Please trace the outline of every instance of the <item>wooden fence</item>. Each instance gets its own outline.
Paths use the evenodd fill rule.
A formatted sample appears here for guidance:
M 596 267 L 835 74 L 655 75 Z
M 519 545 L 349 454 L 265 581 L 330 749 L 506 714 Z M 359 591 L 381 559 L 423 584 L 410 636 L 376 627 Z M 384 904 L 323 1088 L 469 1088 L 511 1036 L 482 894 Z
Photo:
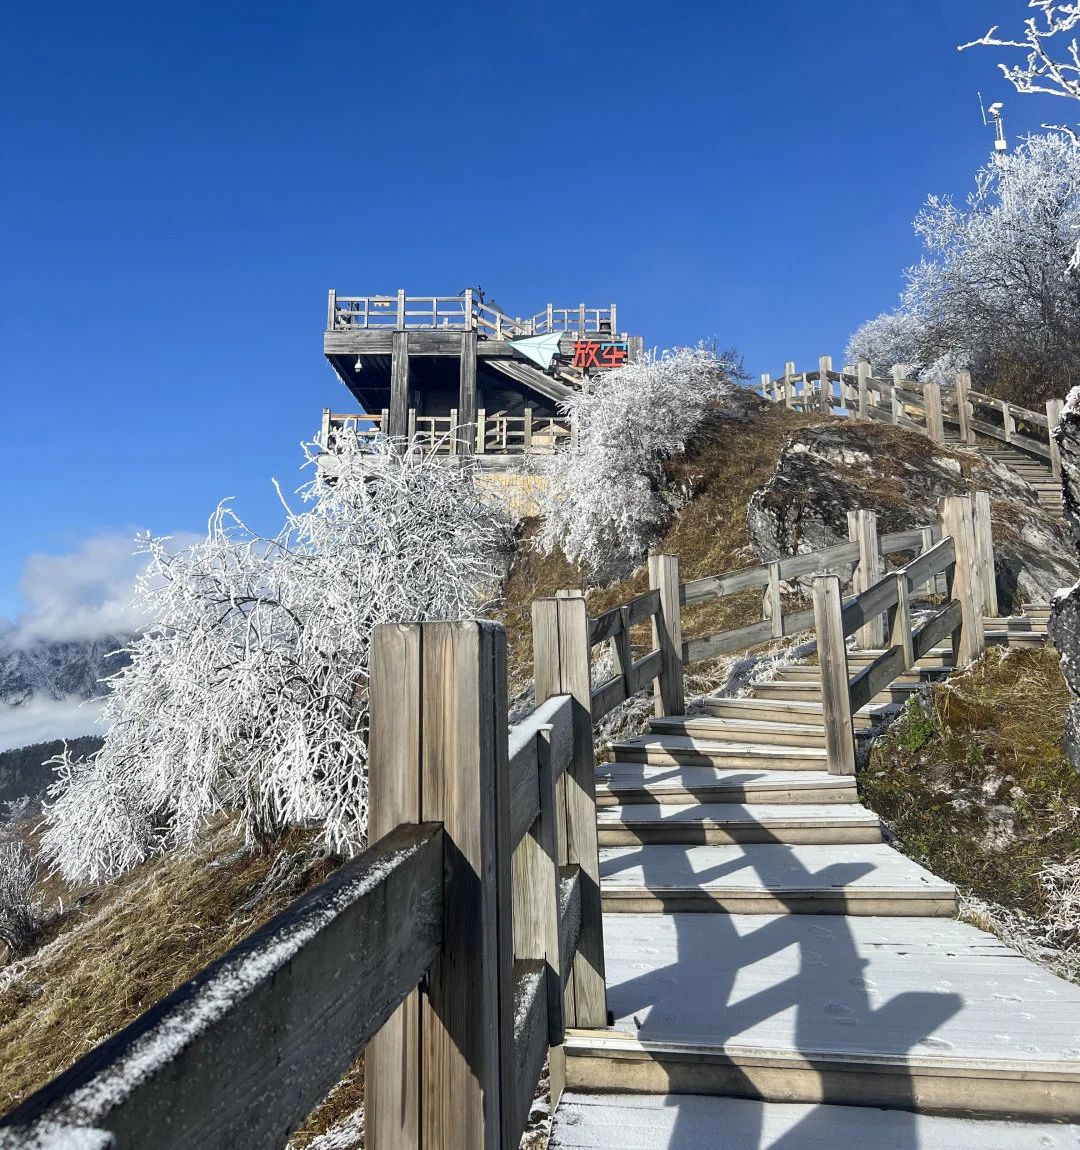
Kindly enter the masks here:
M 992 397 L 972 389 L 968 371 L 958 372 L 952 385 L 944 388 L 937 382 L 905 379 L 903 365 L 892 366 L 889 380 L 873 377 L 871 365 L 864 361 L 841 372 L 833 371 L 831 356 L 821 356 L 817 371 L 796 372 L 794 362 L 788 362 L 781 377 L 762 374 L 759 392 L 768 399 L 799 411 L 817 411 L 874 420 L 921 431 L 937 442 L 944 442 L 946 424 L 957 429 L 960 442 L 973 444 L 977 433 L 1046 460 L 1055 476 L 1060 476 L 1060 457 L 1051 432 L 1059 420 L 1064 400 L 1048 400 L 1043 414 Z
M 596 837 L 588 621 L 582 597 L 540 600 L 534 606 L 538 706 L 527 719 L 508 730 L 505 634 L 498 624 L 474 621 L 380 626 L 372 640 L 369 849 L 8 1114 L 0 1127 L 0 1148 L 147 1150 L 260 1150 L 281 1146 L 366 1047 L 366 1144 L 373 1150 L 517 1150 L 546 1056 L 556 1097 L 561 1088 L 563 1028 L 607 1024 Z
M 421 446 L 440 455 L 481 454 L 551 454 L 559 446 L 569 443 L 573 437 L 570 421 L 563 416 L 538 416 L 527 407 L 522 415 L 510 415 L 505 410 L 489 414 L 481 407 L 477 412 L 475 430 L 460 423 L 457 409 L 453 409 L 445 416 L 421 415 L 409 408 L 407 419 L 407 436 Z M 370 442 L 385 432 L 390 422 L 388 408 L 372 413 L 335 413 L 327 408 L 322 411 L 322 442 L 328 451 L 332 451 L 339 438 L 347 432 Z M 468 432 L 469 444 L 461 437 Z
M 327 331 L 366 329 L 475 331 L 490 338 L 507 339 L 558 332 L 574 335 L 597 334 L 614 335 L 618 333 L 616 304 L 605 307 L 588 307 L 584 304 L 568 308 L 556 308 L 549 304 L 546 309 L 529 318 L 512 318 L 495 306 L 481 301 L 476 292 L 468 290 L 455 297 L 411 296 L 402 289 L 393 295 L 357 296 L 341 296 L 333 289 L 328 294 Z

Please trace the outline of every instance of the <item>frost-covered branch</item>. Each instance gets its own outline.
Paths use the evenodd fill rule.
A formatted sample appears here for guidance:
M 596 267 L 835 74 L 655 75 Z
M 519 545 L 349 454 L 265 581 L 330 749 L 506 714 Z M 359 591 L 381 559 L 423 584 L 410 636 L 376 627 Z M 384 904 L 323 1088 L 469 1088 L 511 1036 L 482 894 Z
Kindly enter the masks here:
M 16 958 L 27 950 L 40 924 L 40 909 L 33 894 L 39 871 L 37 859 L 23 842 L 0 842 L 0 942 L 7 946 L 10 958 Z
M 1055 58 L 1050 42 L 1071 32 L 1080 24 L 1080 3 L 1057 3 L 1052 0 L 1029 0 L 1028 8 L 1037 10 L 1039 14 L 1025 19 L 1022 39 L 999 36 L 998 26 L 991 27 L 981 38 L 959 46 L 960 51 L 977 46 L 1025 50 L 1027 54 L 1024 64 L 1009 65 L 1000 62 L 998 67 L 1017 92 L 1027 94 L 1035 93 L 1080 100 L 1080 49 L 1075 38 L 1062 46 L 1062 58 Z
M 61 755 L 43 842 L 43 850 L 67 879 L 95 882 L 110 878 L 169 846 L 193 842 L 217 811 L 234 814 L 250 840 L 264 841 L 292 825 L 318 825 L 332 851 L 347 853 L 363 847 L 367 812 L 367 675 L 371 632 L 379 622 L 445 619 L 474 615 L 493 584 L 494 565 L 504 538 L 501 520 L 476 487 L 474 472 L 411 447 L 384 441 L 373 452 L 354 437 L 339 436 L 335 445 L 335 481 L 317 478 L 301 490 L 301 509 L 287 509 L 280 533 L 269 539 L 252 532 L 226 503 L 215 511 L 204 542 L 173 555 L 162 539 L 141 540 L 149 563 L 137 586 L 137 600 L 154 623 L 130 648 L 131 664 L 109 680 L 104 717 L 110 728 L 102 751 L 82 762 Z
M 642 360 L 591 378 L 561 405 L 577 429 L 576 443 L 553 458 L 547 470 L 550 485 L 540 503 L 543 521 L 539 542 L 548 551 L 558 545 L 570 560 L 581 563 L 602 579 L 616 576 L 639 563 L 668 524 L 674 507 L 663 483 L 663 460 L 682 450 L 707 413 L 731 394 L 740 369 L 734 356 L 719 357 L 703 346 L 644 356 Z

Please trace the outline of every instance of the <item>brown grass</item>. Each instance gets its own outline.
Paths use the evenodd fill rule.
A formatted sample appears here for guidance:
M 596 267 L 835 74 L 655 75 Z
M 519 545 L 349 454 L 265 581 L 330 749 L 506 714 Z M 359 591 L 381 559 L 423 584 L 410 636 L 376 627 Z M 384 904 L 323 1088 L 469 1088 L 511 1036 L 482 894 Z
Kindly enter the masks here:
M 1053 649 L 993 648 L 971 668 L 934 688 L 926 704 L 913 703 L 872 750 L 868 767 L 859 779 L 864 801 L 885 819 L 911 854 L 941 876 L 980 898 L 1037 916 L 1044 908 L 1045 894 L 1035 875 L 1047 862 L 1064 861 L 1080 850 L 1080 822 L 1074 813 L 1080 805 L 1080 777 L 1063 754 L 1064 720 L 1070 696 Z
M 328 876 L 335 863 L 300 851 L 312 836 L 301 832 L 290 832 L 281 848 L 300 853 L 300 861 L 289 881 L 246 910 L 241 909 L 259 890 L 279 852 L 244 852 L 230 831 L 220 826 L 197 851 L 178 852 L 153 860 L 97 892 L 87 892 L 40 941 L 39 949 L 24 960 L 25 973 L 0 993 L 0 1109 L 10 1108 L 120 1029 L 272 917 L 298 895 Z

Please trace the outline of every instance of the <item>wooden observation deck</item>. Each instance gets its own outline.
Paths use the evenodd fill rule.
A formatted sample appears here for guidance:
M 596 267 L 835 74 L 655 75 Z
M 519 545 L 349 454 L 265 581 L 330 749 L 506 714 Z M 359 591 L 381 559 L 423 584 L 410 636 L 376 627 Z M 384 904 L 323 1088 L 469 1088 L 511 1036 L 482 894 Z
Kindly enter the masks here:
M 402 437 L 420 433 L 445 443 L 450 453 L 504 455 L 550 450 L 570 432 L 565 419 L 560 417 L 559 403 L 590 375 L 641 357 L 644 339 L 619 330 L 616 306 L 547 307 L 529 318 L 511 317 L 472 289 L 455 296 L 411 296 L 401 289 L 395 295 L 341 296 L 330 290 L 323 350 L 335 372 L 362 407 L 362 413 L 324 413 L 324 434 L 346 425 Z

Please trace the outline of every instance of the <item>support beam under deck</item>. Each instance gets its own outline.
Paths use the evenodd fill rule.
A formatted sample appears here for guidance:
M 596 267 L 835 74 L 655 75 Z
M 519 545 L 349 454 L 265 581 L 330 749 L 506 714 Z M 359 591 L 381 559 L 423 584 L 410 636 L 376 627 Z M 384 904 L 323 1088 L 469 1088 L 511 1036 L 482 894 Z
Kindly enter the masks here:
M 391 366 L 391 397 L 388 434 L 392 437 L 405 437 L 408 433 L 408 414 L 410 405 L 409 382 L 409 332 L 396 330 L 393 334 Z

